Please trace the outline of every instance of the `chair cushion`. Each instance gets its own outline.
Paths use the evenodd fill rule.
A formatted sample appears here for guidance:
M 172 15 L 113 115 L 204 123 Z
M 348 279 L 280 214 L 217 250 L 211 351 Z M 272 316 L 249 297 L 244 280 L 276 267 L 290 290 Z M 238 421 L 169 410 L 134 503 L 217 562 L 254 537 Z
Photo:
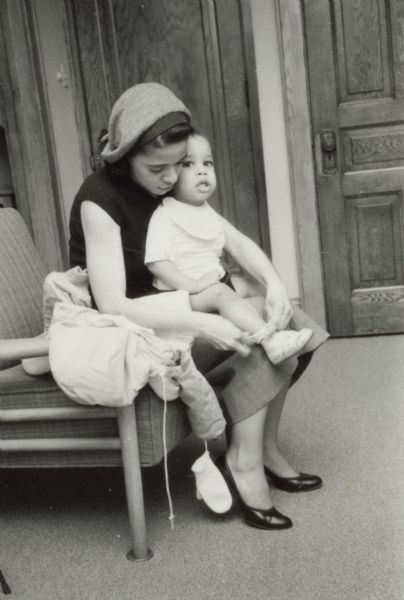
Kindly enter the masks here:
M 98 406 L 82 406 L 72 401 L 60 390 L 50 374 L 34 378 L 24 373 L 21 364 L 0 372 L 0 466 L 6 467 L 53 466 L 109 466 L 121 464 L 120 450 L 70 451 L 15 452 L 1 452 L 1 440 L 65 438 L 118 438 L 118 429 L 115 409 L 108 409 Z M 162 438 L 163 430 L 163 403 L 147 385 L 134 400 L 138 427 L 141 464 L 145 466 L 151 466 L 160 462 L 164 454 Z M 190 429 L 183 403 L 179 400 L 168 402 L 167 413 L 167 446 L 169 451 L 173 448 L 189 434 Z M 6 414 L 15 415 L 15 409 L 32 409 L 40 411 L 44 408 L 56 408 L 71 407 L 84 411 L 83 416 L 90 410 L 95 414 L 93 418 L 72 418 L 56 415 L 50 420 L 40 418 L 34 421 L 9 419 Z M 110 411 L 110 417 L 105 418 L 106 411 Z
M 42 333 L 43 329 L 42 308 L 42 288 L 45 275 L 45 271 L 23 219 L 15 209 L 7 208 L 0 210 L 0 339 L 32 337 Z M 18 361 L 0 361 L 0 369 L 7 368 Z

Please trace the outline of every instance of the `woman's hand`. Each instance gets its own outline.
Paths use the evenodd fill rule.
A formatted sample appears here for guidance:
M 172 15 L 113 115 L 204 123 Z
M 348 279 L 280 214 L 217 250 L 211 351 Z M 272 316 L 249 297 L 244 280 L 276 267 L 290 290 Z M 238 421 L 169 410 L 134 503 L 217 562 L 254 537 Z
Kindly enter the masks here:
M 288 296 L 285 286 L 281 283 L 276 286 L 272 286 L 267 292 L 265 303 L 265 307 L 267 314 L 268 324 L 273 327 L 273 331 L 282 330 L 286 328 L 293 314 L 293 309 Z
M 222 350 L 232 350 L 236 351 L 243 356 L 247 356 L 250 353 L 252 344 L 248 333 L 243 332 L 228 320 L 218 315 L 201 313 L 194 313 L 198 321 L 198 330 L 197 337 L 200 337 L 210 342 L 215 347 Z
M 238 231 L 236 228 L 223 218 L 222 219 L 223 230 L 225 235 L 225 249 L 238 265 L 255 280 L 263 285 L 267 290 L 265 306 L 269 326 L 265 329 L 268 334 L 275 331 L 284 329 L 288 324 L 293 312 L 285 286 L 268 258 L 257 245 L 257 244 Z

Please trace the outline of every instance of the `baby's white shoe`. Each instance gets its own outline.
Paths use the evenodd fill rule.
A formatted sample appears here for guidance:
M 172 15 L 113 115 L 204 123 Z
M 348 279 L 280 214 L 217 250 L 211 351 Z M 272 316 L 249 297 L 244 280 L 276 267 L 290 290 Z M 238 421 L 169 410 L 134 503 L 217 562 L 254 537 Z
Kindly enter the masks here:
M 207 449 L 202 456 L 195 461 L 191 468 L 195 475 L 196 481 L 196 493 L 198 500 L 202 499 L 211 510 L 217 513 L 225 513 L 232 507 L 232 496 L 222 475 L 211 459 Z
M 275 365 L 297 354 L 307 343 L 313 334 L 312 329 L 304 328 L 298 331 L 292 330 L 285 330 L 277 331 L 268 339 L 262 341 L 261 343 L 270 361 Z

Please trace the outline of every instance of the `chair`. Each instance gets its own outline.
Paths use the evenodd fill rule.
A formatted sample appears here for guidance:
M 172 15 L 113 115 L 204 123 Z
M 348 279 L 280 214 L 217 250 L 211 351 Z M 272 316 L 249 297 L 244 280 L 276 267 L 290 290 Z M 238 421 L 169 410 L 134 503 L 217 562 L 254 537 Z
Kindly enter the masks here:
M 45 272 L 26 227 L 19 213 L 14 208 L 1 208 L 0 213 L 0 468 L 59 467 L 103 467 L 123 465 L 129 516 L 132 547 L 127 556 L 133 560 L 146 560 L 152 556 L 147 541 L 141 474 L 141 466 L 153 466 L 160 462 L 164 454 L 162 438 L 163 418 L 163 404 L 147 386 L 136 398 L 136 404 L 116 409 L 98 406 L 84 406 L 73 402 L 58 387 L 50 374 L 34 377 L 27 375 L 19 362 L 20 358 L 46 353 L 46 344 L 25 342 L 20 338 L 31 338 L 42 333 L 42 288 Z M 190 430 L 184 406 L 179 399 L 167 404 L 167 447 L 170 451 L 189 434 Z

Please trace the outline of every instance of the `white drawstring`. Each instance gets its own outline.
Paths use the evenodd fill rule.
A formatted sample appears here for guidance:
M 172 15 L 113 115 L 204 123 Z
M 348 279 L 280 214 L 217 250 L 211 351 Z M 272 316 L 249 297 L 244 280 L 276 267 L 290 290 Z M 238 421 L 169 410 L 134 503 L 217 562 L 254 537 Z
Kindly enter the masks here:
M 163 440 L 164 462 L 165 482 L 166 490 L 169 506 L 169 519 L 171 523 L 171 529 L 174 530 L 174 520 L 175 516 L 173 511 L 173 507 L 169 484 L 168 461 L 168 455 L 166 433 L 167 409 L 167 402 L 164 375 L 160 374 L 162 380 L 163 398 L 164 403 L 163 424 Z

